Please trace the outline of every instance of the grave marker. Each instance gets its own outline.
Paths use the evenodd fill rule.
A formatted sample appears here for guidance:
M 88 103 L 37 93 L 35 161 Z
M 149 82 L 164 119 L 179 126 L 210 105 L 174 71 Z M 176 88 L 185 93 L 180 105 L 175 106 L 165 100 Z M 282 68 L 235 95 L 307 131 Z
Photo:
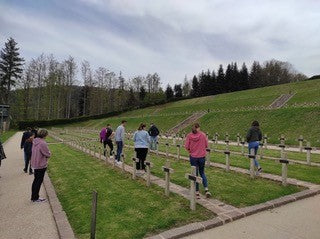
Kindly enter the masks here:
M 285 148 L 286 146 L 282 144 L 279 145 L 279 146 L 281 149 L 281 158 L 285 157 L 284 156 Z
M 215 143 L 218 144 L 218 138 L 219 134 L 217 133 L 215 133 Z
M 241 134 L 237 133 L 237 146 L 241 145 L 240 144 L 240 135 Z
M 206 165 L 209 166 L 210 166 L 210 159 L 211 149 L 210 148 L 206 148 L 206 153 L 207 151 L 206 156 Z
M 311 150 L 312 150 L 310 142 L 307 142 L 307 146 L 305 148 L 306 152 L 307 162 L 310 166 L 311 163 Z
M 132 158 L 133 164 L 132 166 L 133 170 L 132 175 L 132 179 L 135 180 L 136 178 L 136 163 L 139 162 L 139 159 L 134 157 Z
M 150 187 L 151 183 L 151 178 L 150 180 L 151 172 L 151 167 L 153 167 L 152 163 L 149 161 L 145 161 L 145 163 L 147 174 L 147 186 Z
M 264 158 L 263 157 L 263 145 L 265 145 L 261 142 L 259 142 L 260 152 L 260 159 Z
M 224 152 L 226 156 L 226 171 L 229 172 L 230 170 L 230 151 L 224 151 Z
M 245 142 L 243 137 L 241 143 L 240 141 L 241 145 L 241 152 L 243 156 L 244 154 Z
M 303 140 L 304 140 L 302 135 L 301 134 L 298 140 L 299 142 L 299 146 L 300 154 L 303 150 Z
M 164 144 L 166 145 L 166 156 L 168 159 L 169 153 L 169 143 Z
M 287 174 L 289 161 L 287 159 L 287 153 L 284 153 L 284 158 L 280 159 L 279 161 L 282 165 L 282 184 L 283 186 L 287 186 Z
M 181 150 L 181 145 L 179 144 L 175 145 L 177 146 L 177 159 L 180 160 Z
M 285 145 L 285 138 L 283 134 L 282 133 L 279 139 L 280 141 L 280 145 Z
M 229 150 L 229 140 L 225 140 L 226 148 L 226 150 Z
M 264 136 L 264 145 L 267 150 L 267 144 L 268 138 L 266 133 Z
M 174 172 L 175 171 L 171 168 L 170 167 L 170 162 L 171 161 L 167 160 L 166 165 L 161 167 L 164 173 L 165 171 L 165 195 L 168 196 L 169 196 L 170 192 L 170 174 Z
M 190 180 L 190 208 L 191 210 L 195 210 L 196 208 L 196 183 L 202 183 L 202 178 L 197 176 L 196 175 L 196 168 L 195 166 L 191 166 L 191 174 L 185 174 L 185 177 Z

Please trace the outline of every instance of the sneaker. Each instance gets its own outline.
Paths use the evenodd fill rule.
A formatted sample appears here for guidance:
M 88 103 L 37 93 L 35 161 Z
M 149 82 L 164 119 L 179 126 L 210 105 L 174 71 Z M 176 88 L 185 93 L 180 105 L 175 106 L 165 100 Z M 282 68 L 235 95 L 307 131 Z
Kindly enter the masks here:
M 198 192 L 196 192 L 196 199 L 200 199 L 201 197 L 200 198 L 200 193 Z
M 122 165 L 122 162 L 121 161 L 117 161 L 115 162 L 119 165 Z
M 210 192 L 207 190 L 205 192 L 206 198 L 210 198 L 212 196 Z
M 32 200 L 32 202 L 41 203 L 42 202 L 46 202 L 46 199 L 44 198 L 40 198 L 36 200 Z

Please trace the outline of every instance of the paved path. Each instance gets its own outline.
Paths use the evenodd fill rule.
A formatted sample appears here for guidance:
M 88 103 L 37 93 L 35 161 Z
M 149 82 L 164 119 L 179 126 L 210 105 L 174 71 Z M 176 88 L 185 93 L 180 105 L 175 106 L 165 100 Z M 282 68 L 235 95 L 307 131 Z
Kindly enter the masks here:
M 194 239 L 257 239 L 255 238 L 264 239 L 320 239 L 320 195 L 318 195 L 313 197 L 295 202 L 281 207 L 256 214 L 219 227 L 190 236 L 185 238 Z
M 31 188 L 33 177 L 26 174 L 22 171 L 23 167 L 23 154 L 19 147 L 21 137 L 22 133 L 17 133 L 4 144 L 4 148 L 8 159 L 3 160 L 0 170 L 0 238 L 11 239 L 54 239 L 59 238 L 55 223 L 49 203 L 47 202 L 39 204 L 32 203 L 30 200 Z M 40 194 L 42 197 L 46 197 L 45 191 L 42 185 Z

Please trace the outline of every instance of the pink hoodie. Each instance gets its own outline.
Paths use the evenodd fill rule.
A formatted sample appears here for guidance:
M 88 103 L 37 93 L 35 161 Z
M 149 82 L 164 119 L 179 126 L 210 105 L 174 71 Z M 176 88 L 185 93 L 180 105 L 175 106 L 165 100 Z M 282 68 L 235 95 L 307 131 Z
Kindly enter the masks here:
M 48 159 L 51 155 L 49 149 L 45 140 L 41 138 L 35 138 L 33 141 L 32 151 L 31 162 L 31 167 L 34 169 L 41 169 L 46 168 L 48 163 Z
M 206 135 L 202 132 L 200 131 L 195 134 L 193 133 L 189 133 L 186 138 L 185 146 L 186 150 L 188 150 L 190 154 L 190 156 L 197 158 L 201 158 L 206 156 L 206 149 L 208 146 L 208 141 Z

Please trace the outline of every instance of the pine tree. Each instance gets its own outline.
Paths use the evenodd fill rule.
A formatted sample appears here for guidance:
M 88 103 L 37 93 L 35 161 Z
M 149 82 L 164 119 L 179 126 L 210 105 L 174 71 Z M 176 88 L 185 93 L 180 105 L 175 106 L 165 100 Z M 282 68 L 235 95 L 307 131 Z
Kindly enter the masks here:
M 146 95 L 146 91 L 144 87 L 145 86 L 141 86 L 140 88 L 139 95 L 139 99 L 140 101 L 144 101 Z
M 173 98 L 174 94 L 174 93 L 171 86 L 168 84 L 165 92 L 166 96 L 166 99 L 169 100 Z
M 262 86 L 262 69 L 259 63 L 260 62 L 254 61 L 252 65 L 249 77 L 249 88 L 256 88 Z
M 249 89 L 249 79 L 248 70 L 245 63 L 244 62 L 240 71 L 240 83 L 239 90 L 242 90 Z
M 230 64 L 228 64 L 227 67 L 225 74 L 225 79 L 223 87 L 224 88 L 224 92 L 231 92 L 232 86 L 232 65 Z
M 182 93 L 182 85 L 181 84 L 177 84 L 175 85 L 174 86 L 174 94 L 175 98 L 181 98 L 183 94 Z
M 1 50 L 0 57 L 0 95 L 4 96 L 2 100 L 5 103 L 9 103 L 9 99 L 11 88 L 16 85 L 16 83 L 17 79 L 21 78 L 21 76 L 23 71 L 22 67 L 23 65 L 24 59 L 20 57 L 19 50 L 17 46 L 17 44 L 13 38 L 9 38 L 5 44 L 5 47 Z
M 199 97 L 200 95 L 200 87 L 199 82 L 196 76 L 194 76 L 192 82 L 192 91 L 191 93 L 192 97 Z

